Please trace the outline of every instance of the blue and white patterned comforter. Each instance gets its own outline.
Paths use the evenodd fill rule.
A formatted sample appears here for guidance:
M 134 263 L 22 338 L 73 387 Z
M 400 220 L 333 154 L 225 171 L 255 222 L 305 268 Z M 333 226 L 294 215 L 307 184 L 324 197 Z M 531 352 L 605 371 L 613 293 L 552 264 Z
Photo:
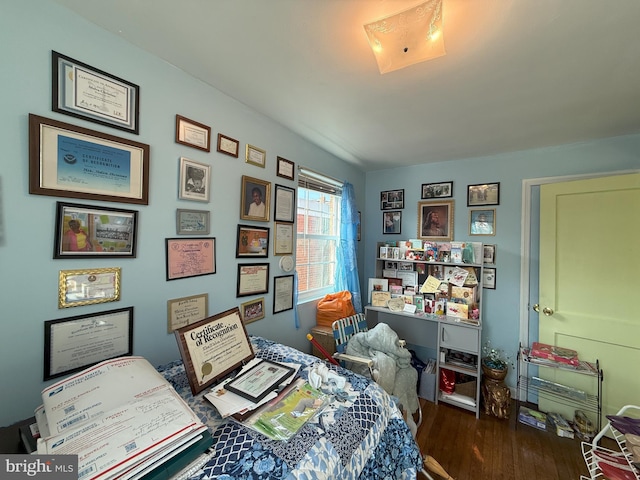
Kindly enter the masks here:
M 331 480 L 415 479 L 422 463 L 420 452 L 393 399 L 380 387 L 370 380 L 339 367 L 330 366 L 347 380 L 359 394 L 353 401 L 342 404 L 336 400 L 315 420 L 307 423 L 296 435 L 286 442 L 273 440 L 231 419 L 222 419 L 215 408 L 203 397 L 205 392 L 192 396 L 182 362 L 177 361 L 157 368 L 210 429 L 213 437 L 213 447 L 206 464 L 191 474 L 190 480 L 218 479 L 223 480 L 276 479 Z M 252 335 L 250 339 L 257 357 L 268 360 L 301 363 L 300 376 L 307 378 L 306 368 L 322 360 L 289 347 Z

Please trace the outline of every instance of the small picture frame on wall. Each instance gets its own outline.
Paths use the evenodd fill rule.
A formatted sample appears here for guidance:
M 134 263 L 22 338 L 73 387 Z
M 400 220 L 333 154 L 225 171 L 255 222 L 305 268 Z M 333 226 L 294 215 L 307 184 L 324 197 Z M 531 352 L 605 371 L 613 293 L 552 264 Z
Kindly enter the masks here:
M 176 214 L 176 235 L 209 235 L 210 231 L 210 211 L 206 210 L 177 209 Z
M 290 180 L 294 180 L 295 165 L 294 162 L 288 160 L 282 157 L 277 156 L 277 176 L 279 176 Z
M 241 181 L 241 204 L 240 219 L 247 220 L 269 222 L 270 202 L 271 184 L 270 182 L 243 175 Z
M 176 115 L 175 138 L 176 143 L 184 145 L 208 152 L 210 152 L 211 134 L 211 127 L 208 126 L 180 115 Z
M 453 193 L 453 180 L 448 182 L 432 183 L 426 184 L 422 184 L 421 199 L 447 198 L 452 197 Z
M 485 267 L 483 270 L 483 275 L 482 282 L 483 288 L 490 289 L 496 289 L 496 268 L 491 268 Z
M 208 203 L 210 198 L 210 189 L 211 167 L 212 166 L 181 157 L 180 161 L 179 190 L 179 198 L 185 200 L 190 200 Z
M 249 144 L 246 144 L 246 155 L 245 162 L 254 165 L 265 168 L 266 164 L 266 151 L 264 150 Z
M 282 276 L 274 277 L 274 291 L 273 314 L 274 314 L 293 309 L 294 275 L 286 275 Z
M 254 322 L 261 319 L 265 317 L 264 296 L 241 304 L 240 310 L 242 315 L 243 323 L 246 324 Z
M 380 206 L 381 210 L 395 210 L 404 208 L 404 189 L 384 191 L 380 192 Z
M 236 258 L 253 257 L 268 257 L 268 251 L 270 231 L 269 227 L 262 227 L 247 225 L 238 225 L 237 233 L 236 252 Z
M 469 213 L 469 235 L 495 235 L 496 231 L 496 209 L 471 209 Z
M 483 246 L 483 263 L 486 264 L 491 265 L 495 264 L 496 250 L 496 245 L 494 244 L 486 244 L 484 245 Z
M 63 270 L 59 272 L 59 285 L 58 308 L 63 308 L 92 305 L 101 303 L 119 301 L 121 289 L 121 268 L 117 267 L 112 267 L 108 268 L 99 268 L 79 270 Z
M 454 200 L 449 200 L 445 201 L 430 201 L 418 202 L 418 238 L 430 240 L 451 241 L 454 237 Z
M 383 234 L 401 234 L 402 215 L 402 211 L 391 211 L 389 212 L 383 212 Z
M 500 182 L 494 183 L 478 184 L 468 185 L 467 198 L 467 206 L 499 205 L 500 193 Z
M 279 222 L 285 222 L 294 223 L 296 212 L 296 189 L 276 184 L 275 186 L 274 199 L 275 203 L 274 208 L 274 221 Z
M 237 158 L 239 157 L 239 141 L 225 135 L 219 132 L 217 139 L 217 151 L 224 154 Z

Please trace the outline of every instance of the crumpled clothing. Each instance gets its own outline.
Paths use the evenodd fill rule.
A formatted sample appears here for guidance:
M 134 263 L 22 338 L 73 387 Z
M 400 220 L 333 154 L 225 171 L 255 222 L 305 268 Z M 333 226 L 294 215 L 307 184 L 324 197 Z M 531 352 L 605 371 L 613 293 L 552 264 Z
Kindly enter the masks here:
M 311 386 L 317 389 L 330 387 L 331 390 L 340 390 L 344 389 L 346 382 L 345 378 L 332 371 L 323 363 L 317 363 L 309 368 L 308 379 Z

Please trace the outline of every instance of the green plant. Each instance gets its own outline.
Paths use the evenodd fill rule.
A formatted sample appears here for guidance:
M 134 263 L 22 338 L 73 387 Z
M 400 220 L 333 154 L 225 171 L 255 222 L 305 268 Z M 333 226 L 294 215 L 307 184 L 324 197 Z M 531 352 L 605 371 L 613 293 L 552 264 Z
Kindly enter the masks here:
M 503 370 L 513 365 L 513 361 L 511 355 L 504 350 L 492 347 L 490 340 L 487 340 L 482 349 L 483 355 L 482 361 L 487 367 L 498 370 Z

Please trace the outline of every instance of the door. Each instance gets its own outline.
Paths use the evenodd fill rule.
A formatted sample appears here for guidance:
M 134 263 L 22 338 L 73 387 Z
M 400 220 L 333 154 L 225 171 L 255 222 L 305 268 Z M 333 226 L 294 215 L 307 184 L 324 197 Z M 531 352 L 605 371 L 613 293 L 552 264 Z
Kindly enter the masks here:
M 616 413 L 621 406 L 640 403 L 640 266 L 640 173 L 544 185 L 541 188 L 540 211 L 539 342 L 576 349 L 581 359 L 591 361 L 599 360 L 604 373 L 603 392 L 603 415 Z M 539 368 L 541 377 L 593 393 L 597 385 L 594 379 L 580 375 Z M 557 411 L 572 420 L 575 408 L 559 406 L 540 397 L 539 404 L 541 411 Z

